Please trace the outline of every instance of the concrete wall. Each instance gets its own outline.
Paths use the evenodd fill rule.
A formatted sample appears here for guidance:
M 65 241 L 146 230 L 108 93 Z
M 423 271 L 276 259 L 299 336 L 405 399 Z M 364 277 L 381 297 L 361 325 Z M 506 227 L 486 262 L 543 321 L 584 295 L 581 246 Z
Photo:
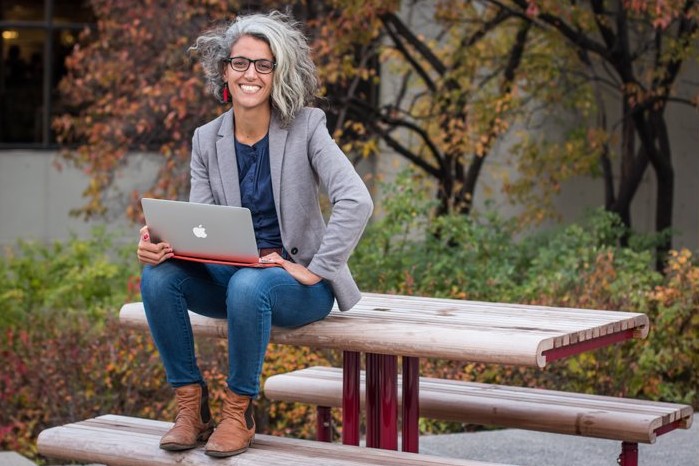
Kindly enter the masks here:
M 72 235 L 87 237 L 96 225 L 105 225 L 109 231 L 116 235 L 117 243 L 137 242 L 140 225 L 131 224 L 125 217 L 125 203 L 133 189 L 143 190 L 152 185 L 158 167 L 150 160 L 162 160 L 157 157 L 151 158 L 143 154 L 134 154 L 129 157 L 128 166 L 116 174 L 116 188 L 109 202 L 110 210 L 108 217 L 87 222 L 70 215 L 70 211 L 83 205 L 82 193 L 88 185 L 89 179 L 82 171 L 69 167 L 60 170 L 56 169 L 57 153 L 48 151 L 0 150 L 0 248 L 15 245 L 19 239 L 47 242 L 67 239 Z M 371 187 L 372 177 L 368 174 L 375 173 L 374 158 L 361 161 L 357 169 Z
M 122 209 L 117 205 L 109 218 L 87 222 L 69 215 L 70 211 L 83 205 L 82 192 L 88 185 L 88 178 L 79 170 L 68 168 L 60 171 L 55 167 L 56 153 L 44 151 L 11 150 L 13 151 L 0 151 L 0 246 L 14 245 L 19 238 L 41 241 L 63 240 L 68 238 L 73 234 L 83 237 L 88 235 L 93 227 L 103 223 L 123 241 L 137 240 L 139 226 L 131 224 L 125 220 Z M 144 186 L 154 174 L 154 169 L 142 155 L 134 155 L 131 168 L 118 174 L 118 185 L 125 193 L 132 187 Z

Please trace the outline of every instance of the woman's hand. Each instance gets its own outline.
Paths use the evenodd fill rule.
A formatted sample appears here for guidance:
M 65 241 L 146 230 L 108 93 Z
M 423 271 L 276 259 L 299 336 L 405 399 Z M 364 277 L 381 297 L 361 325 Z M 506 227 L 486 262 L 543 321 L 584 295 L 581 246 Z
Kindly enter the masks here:
M 174 256 L 172 249 L 168 243 L 162 242 L 156 244 L 151 242 L 148 227 L 145 226 L 140 229 L 140 238 L 137 251 L 138 261 L 144 264 L 156 265 Z
M 308 270 L 307 268 L 299 264 L 284 259 L 277 253 L 272 253 L 261 258 L 261 262 L 266 263 L 273 263 L 278 264 L 283 268 L 295 279 L 300 283 L 304 285 L 314 285 L 320 282 L 323 278 Z

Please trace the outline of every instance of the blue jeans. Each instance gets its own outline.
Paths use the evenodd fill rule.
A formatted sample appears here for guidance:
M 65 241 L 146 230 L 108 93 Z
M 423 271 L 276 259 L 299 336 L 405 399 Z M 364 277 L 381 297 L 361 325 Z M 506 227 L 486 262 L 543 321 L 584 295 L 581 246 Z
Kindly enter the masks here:
M 226 382 L 231 391 L 240 395 L 255 397 L 259 392 L 259 381 L 272 326 L 298 327 L 320 320 L 328 315 L 333 305 L 334 296 L 330 285 L 324 280 L 313 286 L 302 285 L 280 267 L 250 268 L 209 264 L 172 259 L 155 266 L 144 266 L 141 281 L 141 293 L 150 330 L 165 368 L 168 382 L 174 387 L 204 382 L 196 361 L 193 335 L 187 309 L 208 317 L 228 319 L 229 374 Z

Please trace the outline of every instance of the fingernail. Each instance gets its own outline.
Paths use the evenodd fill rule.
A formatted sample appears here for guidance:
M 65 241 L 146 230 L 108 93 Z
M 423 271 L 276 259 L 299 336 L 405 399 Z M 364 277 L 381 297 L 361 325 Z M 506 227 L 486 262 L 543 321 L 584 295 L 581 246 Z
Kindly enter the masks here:
M 149 239 L 149 235 L 148 234 L 144 234 L 143 236 L 143 240 L 146 241 L 150 240 Z

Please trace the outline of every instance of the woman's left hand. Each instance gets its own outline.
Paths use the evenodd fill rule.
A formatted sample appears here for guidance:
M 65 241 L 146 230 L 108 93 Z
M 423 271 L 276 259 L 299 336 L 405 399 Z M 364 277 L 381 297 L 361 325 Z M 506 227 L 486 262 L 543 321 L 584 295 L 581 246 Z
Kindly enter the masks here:
M 283 268 L 295 279 L 302 284 L 307 285 L 314 285 L 321 281 L 323 278 L 315 274 L 310 271 L 305 267 L 299 264 L 284 259 L 277 253 L 273 253 L 260 258 L 261 262 L 266 263 L 274 263 L 279 265 Z

